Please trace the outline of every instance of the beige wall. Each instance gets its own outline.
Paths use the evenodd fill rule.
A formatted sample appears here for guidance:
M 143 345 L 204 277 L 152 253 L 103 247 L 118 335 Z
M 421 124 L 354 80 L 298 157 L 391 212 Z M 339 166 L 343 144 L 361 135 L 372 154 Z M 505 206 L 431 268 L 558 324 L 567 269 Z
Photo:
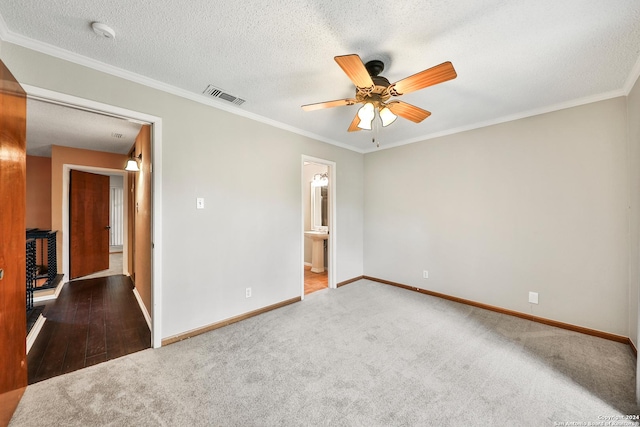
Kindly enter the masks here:
M 26 228 L 37 228 L 45 230 L 51 229 L 51 158 L 45 157 L 27 156 L 26 165 Z M 38 242 L 36 246 L 36 258 L 38 263 L 44 265 L 48 265 L 48 258 L 46 254 L 44 243 Z
M 162 337 L 168 337 L 301 295 L 303 246 L 300 231 L 302 227 L 301 163 L 302 154 L 336 162 L 337 207 L 336 280 L 340 282 L 362 275 L 363 197 L 363 155 L 305 137 L 262 123 L 7 43 L 2 41 L 2 58 L 20 82 L 141 112 L 162 118 L 162 209 L 158 214 L 162 216 Z M 196 197 L 205 197 L 205 210 L 195 210 Z M 245 287 L 252 287 L 253 298 L 245 298 Z
M 53 145 L 52 147 L 51 168 L 52 175 L 51 182 L 51 225 L 53 230 L 57 230 L 57 257 L 58 273 L 63 273 L 63 267 L 64 263 L 63 256 L 63 201 L 65 188 L 63 188 L 63 165 L 77 165 L 121 170 L 124 166 L 127 156 L 123 155 L 71 148 Z
M 369 154 L 365 156 L 4 42 L 1 58 L 21 82 L 150 114 L 163 118 L 163 257 L 163 338 L 300 295 L 301 222 L 300 161 L 303 154 L 337 162 L 337 282 L 366 274 L 489 304 L 617 334 L 637 337 L 629 323 L 637 322 L 637 306 L 627 300 L 636 294 L 637 264 L 633 255 L 635 240 L 629 236 L 629 221 L 637 225 L 638 202 L 630 217 L 628 211 L 635 176 L 629 172 L 637 163 L 637 148 L 638 122 L 631 116 L 638 107 L 638 85 L 628 99 L 618 98 Z M 540 292 L 540 305 L 527 303 L 528 291 Z M 195 210 L 195 197 L 205 197 L 205 210 Z M 243 288 L 252 286 L 253 297 L 246 300 Z M 424 269 L 430 270 L 430 279 L 421 279 Z
M 26 177 L 27 185 L 26 227 L 30 228 L 51 229 L 51 158 L 45 157 L 27 156 Z
M 365 155 L 365 274 L 521 312 L 628 337 L 628 190 L 625 97 L 604 101 Z M 528 304 L 528 291 L 539 292 L 539 305 Z M 423 270 L 429 270 L 429 279 L 422 279 Z

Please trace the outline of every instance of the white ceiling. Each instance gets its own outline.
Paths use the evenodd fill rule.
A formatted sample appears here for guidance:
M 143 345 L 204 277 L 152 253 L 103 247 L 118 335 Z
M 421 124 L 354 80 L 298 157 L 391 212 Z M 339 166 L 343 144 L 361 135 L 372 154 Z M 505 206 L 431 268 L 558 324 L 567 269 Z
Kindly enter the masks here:
M 27 155 L 46 157 L 51 157 L 51 146 L 56 145 L 122 154 L 127 154 L 133 145 L 140 130 L 141 124 L 122 119 L 29 98 L 27 104 Z
M 158 0 L 151 2 L 42 0 L 23 0 L 0 3 L 0 36 L 5 40 L 34 48 L 177 93 L 196 100 L 330 142 L 363 151 L 372 151 L 371 132 L 346 133 L 358 105 L 303 113 L 300 105 L 354 96 L 354 86 L 332 58 L 337 55 L 358 53 L 364 61 L 381 58 L 385 64 L 383 75 L 393 82 L 445 61 L 451 61 L 458 74 L 457 79 L 405 95 L 401 99 L 433 113 L 419 125 L 400 118 L 378 135 L 382 148 L 625 94 L 640 73 L 640 2 L 636 0 L 586 0 L 448 1 L 424 0 L 359 2 L 344 0 L 259 0 L 244 2 Z M 240 106 L 201 95 L 209 83 L 247 101 Z M 105 22 L 116 31 L 116 40 L 100 38 L 90 30 L 92 21 Z

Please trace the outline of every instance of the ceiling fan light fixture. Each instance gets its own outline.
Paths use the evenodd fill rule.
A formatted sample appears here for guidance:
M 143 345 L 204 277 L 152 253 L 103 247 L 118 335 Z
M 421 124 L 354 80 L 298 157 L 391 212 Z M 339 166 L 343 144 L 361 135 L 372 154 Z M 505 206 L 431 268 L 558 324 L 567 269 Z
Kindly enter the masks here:
M 379 115 L 382 122 L 382 126 L 385 127 L 391 124 L 397 119 L 397 115 L 395 115 L 388 107 L 384 107 L 379 111 Z
M 392 83 L 385 77 L 380 75 L 384 68 L 384 63 L 379 60 L 372 60 L 365 64 L 357 54 L 349 54 L 333 57 L 336 62 L 356 87 L 355 97 L 305 105 L 302 106 L 303 110 L 308 111 L 343 106 L 349 106 L 359 103 L 364 104 L 357 112 L 347 129 L 348 133 L 361 130 L 373 130 L 376 135 L 379 129 L 379 123 L 374 121 L 376 115 L 379 116 L 382 127 L 386 127 L 395 122 L 398 116 L 418 124 L 430 116 L 430 112 L 402 101 L 394 101 L 387 103 L 390 98 L 399 96 L 457 78 L 457 74 L 451 62 L 447 61 Z
M 359 110 L 357 114 L 361 122 L 357 125 L 360 129 L 371 130 L 372 128 L 372 122 L 375 116 L 375 109 L 373 103 L 365 103 Z

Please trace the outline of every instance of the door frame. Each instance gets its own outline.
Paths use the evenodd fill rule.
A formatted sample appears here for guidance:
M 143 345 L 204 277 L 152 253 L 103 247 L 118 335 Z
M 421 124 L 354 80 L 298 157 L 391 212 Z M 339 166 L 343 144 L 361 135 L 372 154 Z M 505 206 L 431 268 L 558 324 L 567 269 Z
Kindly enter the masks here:
M 136 121 L 145 124 L 151 124 L 152 179 L 151 186 L 152 212 L 151 229 L 152 243 L 151 312 L 151 344 L 153 348 L 161 348 L 162 334 L 161 324 L 162 314 L 162 271 L 161 267 L 162 251 L 162 118 L 144 113 L 91 100 L 61 93 L 30 85 L 22 84 L 28 98 L 37 99 L 100 114 Z M 68 260 L 68 256 L 63 261 Z
M 301 210 L 300 216 L 301 220 L 300 224 L 301 248 L 300 272 L 301 290 L 301 298 L 304 299 L 304 268 L 305 256 L 304 252 L 305 242 L 304 229 L 305 217 L 304 213 L 305 193 L 305 186 L 309 184 L 304 182 L 304 163 L 308 162 L 323 165 L 328 167 L 329 181 L 328 187 L 329 211 L 330 216 L 328 230 L 329 235 L 328 240 L 328 288 L 337 288 L 336 275 L 336 266 L 337 254 L 336 245 L 338 234 L 336 207 L 336 195 L 337 191 L 336 174 L 336 163 L 332 161 L 302 154 L 301 159 L 301 175 L 300 179 L 301 185 L 301 202 L 300 206 Z

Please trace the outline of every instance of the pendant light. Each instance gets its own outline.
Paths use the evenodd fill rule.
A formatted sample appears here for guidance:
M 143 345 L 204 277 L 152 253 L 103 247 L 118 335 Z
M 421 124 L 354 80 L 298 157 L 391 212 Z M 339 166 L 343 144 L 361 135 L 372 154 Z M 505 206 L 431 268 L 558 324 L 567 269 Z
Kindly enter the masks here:
M 138 163 L 142 159 L 142 155 L 141 153 L 137 156 L 133 156 L 129 159 L 127 161 L 125 168 L 126 171 L 135 172 L 139 172 L 140 170 Z

